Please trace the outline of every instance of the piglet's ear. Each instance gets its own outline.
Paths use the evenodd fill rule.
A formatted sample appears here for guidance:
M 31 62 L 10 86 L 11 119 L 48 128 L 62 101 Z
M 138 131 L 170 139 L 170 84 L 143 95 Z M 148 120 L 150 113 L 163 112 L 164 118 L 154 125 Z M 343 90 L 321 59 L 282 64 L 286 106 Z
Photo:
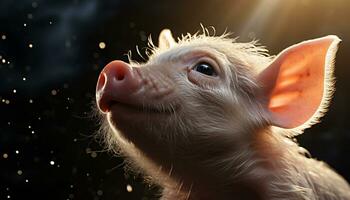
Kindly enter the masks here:
M 168 29 L 163 29 L 160 34 L 159 37 L 159 41 L 158 45 L 160 47 L 158 48 L 165 49 L 172 47 L 176 44 L 176 42 L 173 37 L 171 31 Z
M 262 93 L 265 104 L 265 108 L 268 114 L 272 125 L 284 128 L 295 128 L 305 124 L 309 125 L 314 122 L 324 113 L 332 94 L 333 86 L 333 68 L 335 56 L 340 39 L 336 36 L 328 36 L 307 41 L 294 45 L 282 51 L 268 67 L 258 75 L 258 80 L 262 87 L 263 91 Z

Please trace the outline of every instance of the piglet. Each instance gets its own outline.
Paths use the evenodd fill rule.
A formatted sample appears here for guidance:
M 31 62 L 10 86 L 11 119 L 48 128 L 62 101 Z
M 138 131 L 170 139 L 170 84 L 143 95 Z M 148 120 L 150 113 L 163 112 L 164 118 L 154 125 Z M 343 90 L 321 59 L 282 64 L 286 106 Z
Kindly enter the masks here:
M 238 43 L 227 34 L 212 37 L 205 28 L 203 34 L 186 35 L 176 41 L 169 30 L 165 29 L 160 33 L 158 48 L 150 42 L 151 50 L 148 62 L 140 64 L 135 62 L 113 61 L 105 66 L 98 79 L 96 93 L 97 104 L 103 120 L 102 131 L 108 146 L 127 159 L 129 168 L 144 174 L 147 180 L 162 187 L 162 199 L 167 200 L 196 199 L 207 200 L 211 199 L 266 200 L 288 199 L 293 200 L 343 200 L 350 199 L 350 188 L 348 183 L 325 163 L 309 157 L 306 150 L 298 146 L 293 137 L 317 122 L 325 112 L 332 96 L 334 85 L 333 69 L 335 56 L 340 39 L 333 35 L 306 41 L 289 47 L 276 56 L 269 56 L 264 48 L 259 46 L 255 42 L 245 43 Z

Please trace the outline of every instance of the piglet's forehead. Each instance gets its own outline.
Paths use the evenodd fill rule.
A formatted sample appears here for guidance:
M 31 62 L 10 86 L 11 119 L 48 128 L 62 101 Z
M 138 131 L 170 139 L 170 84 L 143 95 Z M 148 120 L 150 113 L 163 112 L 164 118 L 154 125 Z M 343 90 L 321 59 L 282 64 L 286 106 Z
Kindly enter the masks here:
M 237 42 L 235 39 L 227 38 L 223 36 L 195 36 L 197 37 L 187 38 L 178 41 L 175 45 L 168 48 L 163 48 L 151 47 L 151 54 L 148 63 L 182 62 L 189 60 L 194 59 L 200 54 L 206 55 L 213 58 L 218 59 L 223 63 L 228 64 L 228 62 L 234 65 L 237 64 L 243 65 L 256 71 L 260 71 L 264 68 L 270 63 L 272 58 L 267 53 L 267 51 L 264 47 L 257 45 L 256 41 L 244 43 Z
M 179 47 L 170 49 L 167 51 L 161 53 L 155 57 L 151 57 L 149 61 L 150 63 L 159 62 L 157 63 L 172 62 L 176 62 L 189 63 L 196 62 L 199 58 L 204 57 L 208 57 L 218 62 L 222 62 L 229 61 L 224 53 L 220 52 L 214 48 L 207 46 L 202 46 L 188 47 L 184 46 L 186 47 Z

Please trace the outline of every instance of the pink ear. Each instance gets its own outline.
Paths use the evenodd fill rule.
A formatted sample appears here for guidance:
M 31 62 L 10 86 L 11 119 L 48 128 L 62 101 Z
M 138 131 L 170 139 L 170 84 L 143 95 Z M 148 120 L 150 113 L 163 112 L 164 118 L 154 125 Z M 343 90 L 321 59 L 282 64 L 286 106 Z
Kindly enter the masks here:
M 332 88 L 331 79 L 333 63 L 338 44 L 341 40 L 336 36 L 327 36 L 322 38 L 306 41 L 292 46 L 282 51 L 270 65 L 259 75 L 258 80 L 263 88 L 263 94 L 266 101 L 265 107 L 268 112 L 272 125 L 278 126 L 284 128 L 294 128 L 302 125 L 318 114 L 318 109 L 328 105 L 321 105 L 327 103 L 326 97 L 329 97 Z
M 163 29 L 160 34 L 159 37 L 159 45 L 158 43 L 159 48 L 163 49 L 167 49 L 173 47 L 176 43 L 175 39 L 174 39 L 170 30 L 168 29 Z

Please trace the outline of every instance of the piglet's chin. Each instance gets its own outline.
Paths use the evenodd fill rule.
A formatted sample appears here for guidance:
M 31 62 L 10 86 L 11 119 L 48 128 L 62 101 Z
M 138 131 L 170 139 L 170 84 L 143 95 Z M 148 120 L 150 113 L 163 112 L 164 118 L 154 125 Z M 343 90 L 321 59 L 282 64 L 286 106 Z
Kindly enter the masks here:
M 107 115 L 107 119 L 109 123 L 109 125 L 115 134 L 118 134 L 122 138 L 127 141 L 133 141 L 135 138 L 136 133 L 139 133 L 140 131 L 141 130 L 137 130 L 137 126 L 134 126 L 128 122 L 128 118 L 124 115 L 121 115 L 113 114 L 113 112 L 109 112 Z
M 155 120 L 163 119 L 171 116 L 172 112 L 170 110 L 168 111 L 162 111 L 155 108 L 150 108 L 145 106 L 139 105 L 134 105 L 116 102 L 111 105 L 110 112 L 111 117 L 112 116 L 113 120 L 119 121 L 120 120 L 130 124 L 135 124 L 135 122 Z
M 164 112 L 159 112 L 150 110 L 146 111 L 141 107 L 133 105 L 129 105 L 121 103 L 114 103 L 111 107 L 110 111 L 107 114 L 107 118 L 110 125 L 115 129 L 122 133 L 128 140 L 133 140 L 133 135 L 140 137 L 139 136 L 144 133 L 146 128 L 152 126 L 153 122 L 159 122 L 163 120 L 167 120 L 170 116 L 170 113 Z
M 138 108 L 132 106 L 119 103 L 117 103 L 112 105 L 110 111 L 107 116 L 109 121 L 111 125 L 118 129 L 128 129 L 134 126 L 136 122 L 142 121 L 142 119 L 146 117 L 144 113 Z

